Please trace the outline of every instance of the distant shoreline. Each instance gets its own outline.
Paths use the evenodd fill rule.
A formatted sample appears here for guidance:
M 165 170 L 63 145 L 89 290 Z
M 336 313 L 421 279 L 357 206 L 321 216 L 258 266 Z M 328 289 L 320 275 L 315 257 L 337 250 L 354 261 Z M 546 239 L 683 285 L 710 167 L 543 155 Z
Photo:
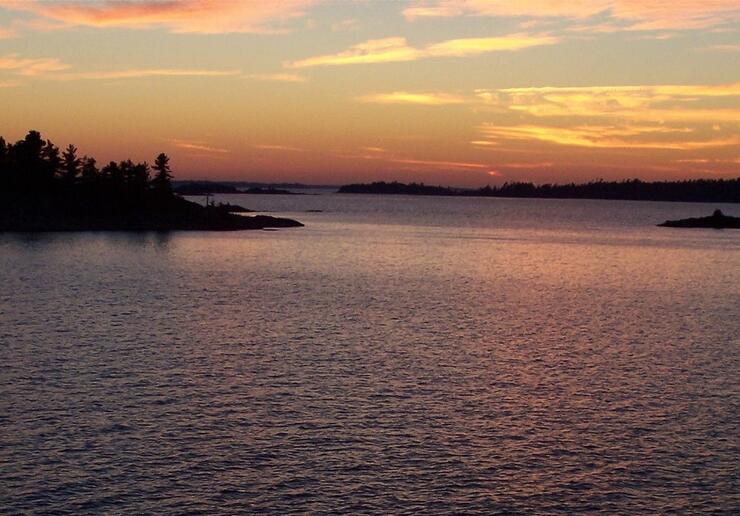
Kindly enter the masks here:
M 290 191 L 284 188 L 276 188 L 272 186 L 253 186 L 245 188 L 239 188 L 231 183 L 227 183 L 207 181 L 185 181 L 174 185 L 173 188 L 174 193 L 185 196 L 201 196 L 217 194 L 227 194 L 231 195 L 242 194 L 265 195 L 304 195 L 300 193 Z
M 535 185 L 531 183 L 506 183 L 499 187 L 488 186 L 477 189 L 463 189 L 440 186 L 431 186 L 421 183 L 379 182 L 345 185 L 339 188 L 338 193 L 347 194 L 374 194 L 397 195 L 480 197 L 612 200 L 687 202 L 740 203 L 740 178 L 728 180 L 702 180 L 647 182 L 636 180 L 613 182 L 599 181 L 581 184 L 555 184 Z

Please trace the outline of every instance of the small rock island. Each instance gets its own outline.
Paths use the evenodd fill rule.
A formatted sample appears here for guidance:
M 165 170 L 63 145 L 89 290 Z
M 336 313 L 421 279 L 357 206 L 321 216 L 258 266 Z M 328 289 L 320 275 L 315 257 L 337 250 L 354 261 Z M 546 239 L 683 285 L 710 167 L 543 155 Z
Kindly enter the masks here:
M 250 211 L 235 205 L 203 205 L 186 200 L 173 192 L 169 159 L 165 154 L 159 154 L 151 167 L 146 163 L 135 163 L 130 160 L 109 163 L 99 169 L 94 158 L 77 156 L 77 149 L 71 144 L 63 152 L 50 141 L 42 139 L 38 131 L 30 131 L 24 139 L 10 145 L 0 136 L 0 182 L 2 194 L 0 201 L 0 232 L 78 231 L 155 231 L 188 230 L 224 231 L 275 228 L 300 227 L 301 223 L 290 219 L 265 216 L 242 216 L 234 213 Z
M 702 228 L 725 229 L 733 228 L 734 229 L 740 229 L 740 217 L 734 217 L 723 214 L 721 210 L 715 210 L 711 216 L 696 218 L 691 218 L 676 220 L 669 220 L 657 226 L 665 227 L 684 228 Z

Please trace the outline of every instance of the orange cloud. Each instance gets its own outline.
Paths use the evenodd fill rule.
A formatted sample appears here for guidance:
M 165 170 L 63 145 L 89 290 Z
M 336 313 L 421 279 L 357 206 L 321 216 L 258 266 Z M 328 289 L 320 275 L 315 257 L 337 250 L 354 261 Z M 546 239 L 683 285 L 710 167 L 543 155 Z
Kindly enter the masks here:
M 449 169 L 482 169 L 489 168 L 489 165 L 478 163 L 465 162 L 447 161 L 425 160 L 402 158 L 395 159 L 387 159 L 387 161 L 394 163 L 413 165 L 422 165 L 426 167 Z
M 648 121 L 687 121 L 700 122 L 717 121 L 740 122 L 740 108 L 715 106 L 714 100 L 740 98 L 740 83 L 720 85 L 662 85 L 595 87 L 560 87 L 514 88 L 494 90 L 477 90 L 476 95 L 483 104 L 537 117 L 612 117 Z
M 718 164 L 740 164 L 740 158 L 727 159 L 703 158 L 699 158 L 695 159 L 686 159 L 674 160 L 678 163 L 703 164 L 715 163 Z
M 469 142 L 471 143 L 469 144 L 479 147 L 493 147 L 498 146 L 498 142 L 489 140 L 474 140 Z
M 403 11 L 406 18 L 411 20 L 427 17 L 446 17 L 470 15 L 491 16 L 560 17 L 578 19 L 586 19 L 606 12 L 614 19 L 625 21 L 628 30 L 662 30 L 701 29 L 740 20 L 740 7 L 735 0 L 575 0 L 568 1 L 556 0 L 529 0 L 525 2 L 515 2 L 507 0 L 419 0 Z
M 439 105 L 460 104 L 468 102 L 467 99 L 458 95 L 443 93 L 420 93 L 398 92 L 375 94 L 366 95 L 359 98 L 360 101 L 368 103 L 393 104 L 410 104 L 433 105 Z
M 278 31 L 289 20 L 304 15 L 307 8 L 317 0 L 252 0 L 246 1 L 224 0 L 144 0 L 133 2 L 102 2 L 66 1 L 48 2 L 36 0 L 0 0 L 0 7 L 27 12 L 72 26 L 78 25 L 102 28 L 115 27 L 138 29 L 164 28 L 176 33 L 272 32 Z
M 518 163 L 504 163 L 500 165 L 502 168 L 519 169 L 532 169 L 549 168 L 554 166 L 554 162 L 547 162 L 525 163 Z
M 427 55 L 436 57 L 441 56 L 465 56 L 491 52 L 519 50 L 531 47 L 555 44 L 559 42 L 558 38 L 547 35 L 530 35 L 522 33 L 499 37 L 454 39 L 431 45 L 424 50 Z
M 576 154 L 584 156 L 596 152 L 612 150 L 624 156 L 623 150 L 631 150 L 645 162 L 660 156 L 706 150 L 723 155 L 740 144 L 740 83 L 711 85 L 673 85 L 507 88 L 474 92 L 480 105 L 475 108 L 482 114 L 490 107 L 496 115 L 496 121 L 478 125 L 480 137 L 469 143 L 482 151 L 487 148 L 495 149 L 498 155 L 508 152 L 525 152 L 533 147 L 547 145 L 549 153 L 573 153 L 556 147 L 582 149 Z M 502 170 L 526 168 L 530 165 L 524 162 L 497 165 Z M 674 158 L 666 170 L 677 170 Z M 730 174 L 732 164 L 719 165 Z M 642 162 L 638 167 L 647 168 Z
M 306 82 L 307 78 L 303 76 L 297 74 L 277 73 L 272 74 L 251 74 L 245 75 L 246 78 L 255 80 L 259 81 L 276 82 Z
M 330 66 L 412 61 L 425 58 L 438 57 L 459 57 L 499 51 L 514 51 L 537 46 L 556 44 L 559 40 L 553 36 L 545 35 L 529 35 L 521 33 L 504 36 L 483 38 L 466 38 L 449 40 L 427 46 L 423 48 L 416 48 L 409 45 L 404 37 L 393 37 L 367 41 L 353 46 L 348 50 L 333 54 L 312 57 L 286 64 L 286 66 L 293 68 L 302 68 L 318 66 Z
M 594 148 L 613 148 L 691 150 L 736 145 L 740 144 L 740 136 L 732 136 L 700 139 L 694 134 L 692 140 L 676 139 L 677 134 L 693 131 L 687 130 L 673 130 L 669 128 L 633 125 L 593 126 L 572 126 L 566 127 L 535 125 L 524 125 L 504 126 L 492 124 L 484 124 L 479 128 L 485 136 L 493 139 L 516 140 L 534 140 L 561 145 Z M 649 139 L 657 133 L 672 135 L 674 139 Z
M 328 66 L 408 61 L 418 59 L 423 56 L 420 51 L 407 45 L 406 39 L 401 37 L 391 37 L 382 39 L 372 40 L 352 46 L 350 49 L 336 54 L 325 55 L 308 58 L 287 64 L 290 68 L 304 68 L 318 66 Z
M 507 93 L 579 93 L 585 92 L 590 94 L 599 93 L 641 93 L 652 96 L 660 95 L 665 96 L 669 95 L 676 96 L 733 96 L 740 95 L 740 83 L 732 83 L 730 84 L 708 85 L 649 85 L 627 86 L 560 87 L 509 88 L 498 90 Z

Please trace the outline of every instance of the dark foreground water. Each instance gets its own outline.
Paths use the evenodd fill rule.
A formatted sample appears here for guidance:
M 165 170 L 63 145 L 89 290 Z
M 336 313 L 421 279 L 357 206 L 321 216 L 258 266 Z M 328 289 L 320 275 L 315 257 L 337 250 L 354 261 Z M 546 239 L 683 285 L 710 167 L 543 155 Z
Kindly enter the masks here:
M 474 513 L 603 511 L 613 513 L 740 512 L 740 231 L 660 229 L 652 225 L 668 218 L 706 215 L 717 207 L 738 216 L 738 207 L 658 203 L 382 197 L 324 195 L 318 196 L 242 196 L 229 201 L 292 214 L 308 227 L 274 232 L 0 236 L 0 506 L 3 512 L 129 513 L 270 512 Z

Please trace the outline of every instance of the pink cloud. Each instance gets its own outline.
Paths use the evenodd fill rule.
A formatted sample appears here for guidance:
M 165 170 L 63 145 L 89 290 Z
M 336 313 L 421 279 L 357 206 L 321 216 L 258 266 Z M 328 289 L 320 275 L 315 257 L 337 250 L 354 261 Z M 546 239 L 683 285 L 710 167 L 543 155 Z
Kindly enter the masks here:
M 302 152 L 305 150 L 297 147 L 278 144 L 254 144 L 253 147 L 260 150 L 277 151 Z
M 210 154 L 210 153 L 223 154 L 230 153 L 230 150 L 223 148 L 218 148 L 201 141 L 191 141 L 176 139 L 171 139 L 170 142 L 173 146 L 186 150 L 198 152 L 200 157 L 203 153 Z
M 102 28 L 115 27 L 138 29 L 164 28 L 176 33 L 189 33 L 274 32 L 282 30 L 287 21 L 304 15 L 306 9 L 317 0 L 253 0 L 245 1 L 223 0 L 166 0 L 162 1 L 148 0 L 133 2 L 99 2 L 69 1 L 43 2 L 36 0 L 0 0 L 0 7 L 27 12 L 71 26 L 79 25 Z

